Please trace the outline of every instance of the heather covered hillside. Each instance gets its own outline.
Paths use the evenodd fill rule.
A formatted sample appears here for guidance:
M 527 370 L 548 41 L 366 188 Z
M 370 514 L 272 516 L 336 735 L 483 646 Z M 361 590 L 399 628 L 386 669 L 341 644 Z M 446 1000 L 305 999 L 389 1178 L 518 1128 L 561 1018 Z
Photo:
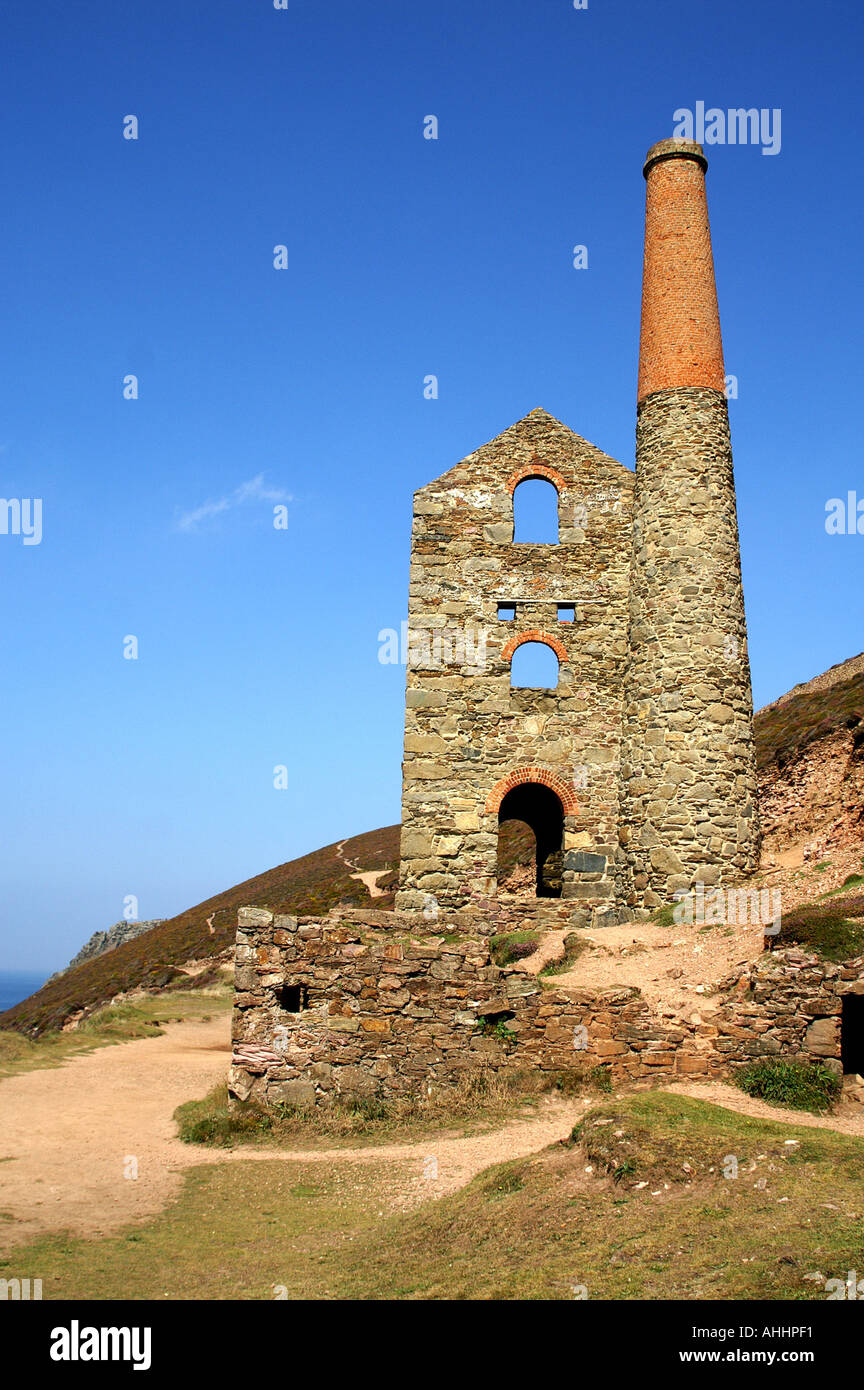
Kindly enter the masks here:
M 238 907 L 252 903 L 279 912 L 309 915 L 325 913 L 339 902 L 361 906 L 371 902 L 369 888 L 356 874 L 362 873 L 379 892 L 374 899 L 376 908 L 393 906 L 394 867 L 398 859 L 399 826 L 390 826 L 333 844 L 244 881 L 167 920 L 150 931 L 51 980 L 34 995 L 0 1015 L 0 1026 L 37 1034 L 61 1027 L 68 1018 L 134 988 L 159 989 L 178 980 L 183 962 L 217 956 L 233 946 Z

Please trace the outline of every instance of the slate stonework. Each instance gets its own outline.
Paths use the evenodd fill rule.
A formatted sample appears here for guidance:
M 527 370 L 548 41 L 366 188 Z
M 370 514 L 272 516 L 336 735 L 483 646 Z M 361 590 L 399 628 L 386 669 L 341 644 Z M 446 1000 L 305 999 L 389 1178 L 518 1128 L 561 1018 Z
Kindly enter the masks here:
M 418 653 L 418 664 L 407 671 L 399 907 L 420 910 L 431 901 L 445 907 L 478 900 L 495 893 L 498 826 L 496 787 L 519 769 L 518 781 L 546 779 L 570 809 L 565 817 L 561 896 L 602 910 L 621 897 L 618 882 L 619 762 L 629 574 L 629 536 L 633 474 L 543 411 L 538 409 L 415 495 L 409 603 L 409 653 Z M 534 476 L 558 480 L 559 545 L 513 543 L 513 489 L 518 481 Z M 558 688 L 549 690 L 511 689 L 510 658 L 521 641 L 540 639 L 561 656 Z M 450 661 L 430 670 L 423 661 L 424 643 L 441 633 L 465 634 L 472 656 L 485 643 L 483 662 Z M 588 850 L 603 867 L 587 880 L 575 855 Z M 575 622 L 559 622 L 558 605 L 575 607 Z M 498 605 L 515 604 L 515 620 L 498 619 Z
M 616 1083 L 674 1077 L 717 1079 L 755 1058 L 781 1054 L 818 1058 L 841 1070 L 840 1018 L 844 993 L 864 994 L 864 958 L 836 966 L 795 949 L 766 954 L 723 982 L 719 1004 L 699 1021 L 658 1018 L 637 988 L 562 989 L 512 967 L 499 968 L 492 960 L 482 915 L 471 910 L 449 915 L 431 933 L 411 915 L 336 910 L 326 918 L 293 918 L 249 907 L 240 911 L 236 953 L 236 988 L 229 1087 L 234 1099 L 259 1103 L 326 1104 L 338 1096 L 409 1097 L 455 1085 L 467 1071 L 585 1073 L 605 1066 Z M 296 992 L 285 1008 L 286 986 Z
M 409 652 L 404 743 L 400 907 L 406 910 L 458 906 L 495 895 L 500 789 L 538 783 L 552 788 L 564 813 L 563 839 L 548 883 L 538 876 L 538 891 L 555 891 L 600 923 L 625 920 L 699 881 L 713 885 L 740 879 L 757 866 L 759 844 L 749 667 L 723 358 L 705 190 L 706 159 L 694 141 L 666 140 L 653 147 L 645 164 L 647 190 L 635 475 L 542 410 L 536 410 L 415 494 L 409 594 Z M 557 489 L 560 531 L 557 545 L 514 542 L 514 490 L 527 479 L 543 479 Z M 522 641 L 543 641 L 560 657 L 559 686 L 549 690 L 511 689 L 509 664 Z M 470 641 L 436 667 L 427 660 L 444 634 L 461 633 Z M 573 605 L 575 621 L 561 622 L 558 605 Z M 515 605 L 513 621 L 499 618 L 499 604 Z

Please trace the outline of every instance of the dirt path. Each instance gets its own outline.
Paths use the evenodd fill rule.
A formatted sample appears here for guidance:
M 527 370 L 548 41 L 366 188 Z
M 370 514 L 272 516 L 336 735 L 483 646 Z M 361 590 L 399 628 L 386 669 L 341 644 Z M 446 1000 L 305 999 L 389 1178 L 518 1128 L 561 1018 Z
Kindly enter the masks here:
M 392 1161 L 400 1167 L 390 1199 L 398 1208 L 457 1189 L 490 1164 L 529 1154 L 566 1135 L 584 1106 L 582 1102 L 545 1101 L 530 1118 L 518 1119 L 493 1132 L 465 1138 L 437 1135 L 414 1143 L 360 1148 L 211 1150 L 181 1143 L 172 1116 L 177 1104 L 203 1096 L 225 1076 L 230 1056 L 228 1014 L 208 1020 L 167 1025 L 163 1036 L 101 1048 L 52 1069 L 34 1071 L 0 1080 L 0 1250 L 52 1230 L 68 1230 L 77 1235 L 106 1235 L 129 1223 L 156 1215 L 179 1190 L 184 1169 L 203 1162 L 282 1159 L 329 1163 Z M 132 1167 L 130 1160 L 137 1160 L 137 1178 L 124 1176 Z
M 344 839 L 336 844 L 336 856 L 349 870 L 349 876 L 363 883 L 371 898 L 386 896 L 386 890 L 377 886 L 377 880 L 388 871 L 383 869 L 364 871 L 359 871 L 356 861 L 347 859 L 343 851 L 348 839 Z
M 715 996 L 720 980 L 759 955 L 764 947 L 762 923 L 730 926 L 718 925 L 707 929 L 683 923 L 664 928 L 648 922 L 583 930 L 578 934 L 589 946 L 576 958 L 570 970 L 557 976 L 555 983 L 558 989 L 598 990 L 612 987 L 637 986 L 653 1009 L 667 1016 L 692 1020 L 694 1013 L 704 1020 L 720 1000 Z
M 168 1025 L 163 1036 L 101 1048 L 59 1066 L 0 1080 L 0 1250 L 50 1231 L 68 1230 L 77 1235 L 97 1236 L 158 1214 L 178 1191 L 184 1170 L 195 1164 L 278 1159 L 334 1165 L 392 1162 L 392 1177 L 381 1204 L 403 1211 L 426 1199 L 456 1191 L 489 1165 L 526 1156 L 566 1136 L 591 1099 L 546 1098 L 531 1113 L 492 1131 L 468 1136 L 433 1134 L 414 1142 L 359 1147 L 211 1150 L 183 1144 L 176 1136 L 173 1111 L 183 1101 L 204 1096 L 225 1075 L 229 1054 L 229 1015 Z M 739 1112 L 798 1125 L 827 1127 L 854 1135 L 864 1135 L 864 1106 L 848 1104 L 828 1119 L 774 1108 L 724 1084 L 690 1084 L 668 1088 Z M 137 1178 L 130 1177 L 131 1160 L 137 1161 Z
M 776 1107 L 750 1096 L 730 1085 L 718 1082 L 673 1084 L 663 1088 L 671 1092 L 686 1095 L 746 1115 L 806 1127 L 820 1127 L 855 1136 L 864 1137 L 864 1105 L 844 1099 L 836 1111 L 829 1116 L 818 1116 L 802 1111 Z
M 171 1114 L 182 1101 L 202 1097 L 226 1074 L 229 1058 L 230 1014 L 224 1013 L 205 1021 L 188 1021 L 167 1026 L 164 1035 L 105 1047 L 72 1059 L 58 1068 L 28 1072 L 0 1080 L 0 1247 L 26 1240 L 49 1229 L 69 1229 L 78 1234 L 99 1234 L 158 1212 L 179 1187 L 182 1168 L 201 1158 L 177 1140 Z M 130 1157 L 137 1159 L 137 1180 L 123 1175 Z

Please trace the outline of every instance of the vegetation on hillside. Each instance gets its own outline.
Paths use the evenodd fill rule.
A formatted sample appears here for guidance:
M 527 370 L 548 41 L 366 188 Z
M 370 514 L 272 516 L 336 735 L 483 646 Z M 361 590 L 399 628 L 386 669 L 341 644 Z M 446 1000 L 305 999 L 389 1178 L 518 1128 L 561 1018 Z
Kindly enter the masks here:
M 796 945 L 834 962 L 848 960 L 864 954 L 864 894 L 859 893 L 841 897 L 833 896 L 828 900 L 806 903 L 783 916 L 779 933 L 773 940 L 778 947 Z
M 790 1058 L 773 1057 L 755 1060 L 749 1063 L 736 1074 L 735 1083 L 748 1094 L 777 1106 L 810 1111 L 819 1114 L 830 1111 L 839 1099 L 842 1091 L 842 1079 L 819 1061 L 802 1061 Z
M 537 933 L 523 930 L 510 932 L 492 936 L 489 943 L 491 956 L 496 966 L 503 967 L 535 954 L 541 941 Z
M 381 868 L 382 874 L 399 860 L 399 826 L 391 826 L 346 840 L 341 857 L 336 843 L 285 864 L 224 891 L 170 919 L 145 934 L 75 968 L 43 986 L 38 992 L 0 1015 L 0 1029 L 14 1029 L 32 1036 L 59 1029 L 70 1016 L 82 1010 L 87 1011 L 131 989 L 157 990 L 177 981 L 183 961 L 214 957 L 234 946 L 238 908 L 250 904 L 279 912 L 300 915 L 322 914 L 341 903 L 357 906 L 392 907 L 392 895 L 371 899 L 364 883 L 351 878 L 347 859 L 359 864 L 362 870 Z
M 757 763 L 761 769 L 775 762 L 782 766 L 792 761 L 803 747 L 844 727 L 854 727 L 864 720 L 864 672 L 854 674 L 850 679 L 827 688 L 813 690 L 806 687 L 785 702 L 771 705 L 758 712 L 754 721 Z

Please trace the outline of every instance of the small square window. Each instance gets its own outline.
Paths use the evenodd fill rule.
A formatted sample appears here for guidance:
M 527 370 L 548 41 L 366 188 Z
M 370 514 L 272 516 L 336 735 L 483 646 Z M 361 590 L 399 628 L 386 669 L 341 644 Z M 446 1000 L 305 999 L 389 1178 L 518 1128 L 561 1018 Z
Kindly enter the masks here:
M 308 991 L 306 985 L 283 985 L 278 991 L 278 998 L 281 1009 L 291 1013 L 299 1013 L 307 1007 L 307 999 Z
M 499 603 L 497 610 L 498 619 L 504 621 L 515 621 L 516 615 L 516 605 L 507 603 Z
M 575 620 L 575 605 L 566 605 L 558 604 L 557 611 L 558 621 L 564 623 L 573 623 Z

